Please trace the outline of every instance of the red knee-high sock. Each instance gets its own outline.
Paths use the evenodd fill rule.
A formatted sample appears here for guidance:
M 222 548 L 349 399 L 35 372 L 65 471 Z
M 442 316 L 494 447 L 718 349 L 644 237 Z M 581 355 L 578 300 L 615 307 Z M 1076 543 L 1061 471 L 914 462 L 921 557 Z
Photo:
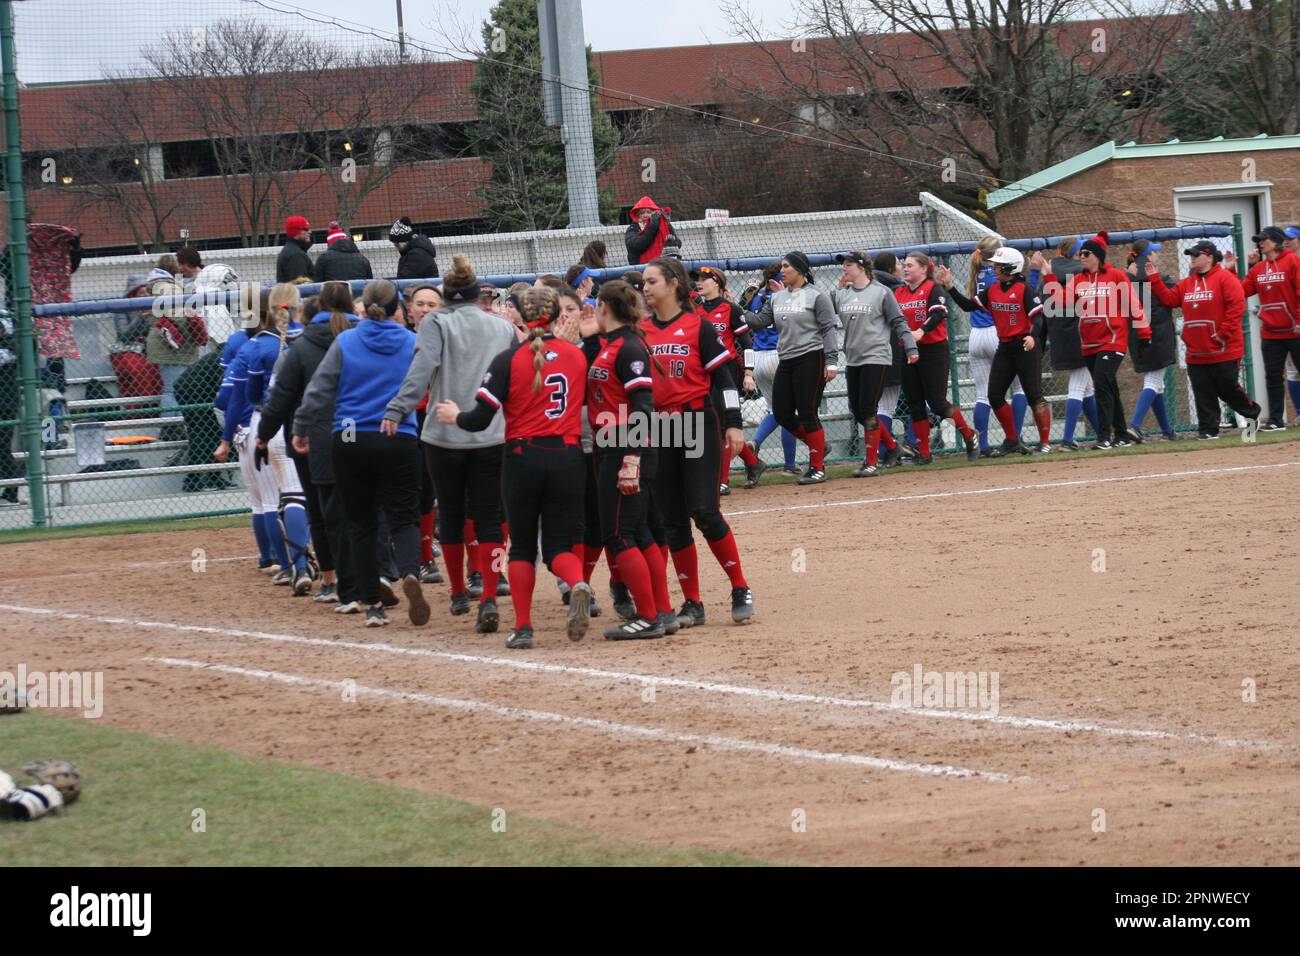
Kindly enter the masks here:
M 729 483 L 730 470 L 732 458 L 728 445 L 724 440 L 720 457 L 720 466 L 719 483 L 724 484 Z
M 649 570 L 645 558 L 639 549 L 633 548 L 625 548 L 616 556 L 616 562 L 633 598 L 636 608 L 637 614 L 653 621 L 657 615 L 656 603 Z
M 917 439 L 918 450 L 921 456 L 928 458 L 931 454 L 930 437 L 931 427 L 928 418 L 923 417 L 919 417 L 913 420 L 913 426 Z
M 531 626 L 531 605 L 535 581 L 535 564 L 530 561 L 515 560 L 508 563 L 508 576 L 511 587 L 511 598 L 514 609 L 516 627 Z
M 582 582 L 583 563 L 572 551 L 564 551 L 556 555 L 550 563 L 550 569 L 556 576 L 560 578 L 571 588 Z
M 960 407 L 952 406 L 952 419 L 958 431 L 963 437 L 968 439 L 973 437 L 974 433 L 966 421 Z
M 1016 430 L 1011 405 L 1005 402 L 999 407 L 994 409 L 994 413 L 1003 430 L 1007 441 L 1012 442 L 1016 441 L 1018 436 Z
M 748 467 L 754 467 L 758 462 L 758 458 L 747 442 L 742 448 L 739 456 L 744 464 Z
M 483 561 L 481 571 L 483 578 L 483 589 L 480 599 L 480 603 L 495 601 L 498 582 L 502 572 L 506 567 L 506 548 L 504 544 L 499 542 L 482 542 L 481 551 Z
M 666 572 L 666 564 L 662 550 L 655 544 L 641 550 L 647 566 L 653 592 L 655 604 L 658 611 L 667 613 L 672 611 L 671 598 L 668 588 Z
M 465 555 L 465 545 L 461 543 L 444 543 L 442 547 L 451 594 L 455 595 L 466 592 L 464 553 Z
M 733 588 L 742 588 L 748 586 L 742 569 L 737 545 L 733 533 L 729 531 L 724 537 L 717 540 L 708 542 L 709 546 L 720 565 L 729 578 Z
M 869 429 L 865 432 L 866 442 L 866 459 L 869 465 L 877 465 L 878 461 L 878 454 L 881 437 L 882 429 L 878 427 L 873 429 Z
M 816 431 L 808 434 L 805 429 L 806 440 L 810 454 L 810 463 L 813 468 L 819 470 L 823 469 L 825 449 L 825 431 L 822 427 Z
M 880 443 L 884 445 L 887 451 L 892 451 L 897 447 L 897 443 L 889 429 L 885 428 L 882 423 L 878 430 Z
M 432 548 L 433 544 L 434 516 L 431 511 L 420 516 L 420 526 L 421 564 L 427 563 L 433 559 Z
M 609 571 L 611 585 L 624 583 L 616 561 L 615 556 L 611 554 L 607 547 L 605 551 L 606 560 Z
M 687 599 L 698 603 L 700 599 L 698 571 L 698 560 L 696 548 L 693 542 L 687 546 L 671 552 L 673 563 L 683 595 Z
M 653 545 L 660 550 L 666 565 L 670 558 L 670 549 L 666 543 L 659 545 Z
M 1050 405 L 1044 403 L 1042 406 L 1035 408 L 1034 415 L 1036 425 L 1038 430 L 1039 438 L 1041 444 L 1046 444 L 1050 442 L 1051 421 L 1052 421 Z
M 479 543 L 477 539 L 476 531 L 473 520 L 467 519 L 464 525 L 464 538 L 467 558 L 468 562 L 467 573 L 481 572 L 480 565 Z
M 593 570 L 599 561 L 603 550 L 599 545 L 594 546 L 585 544 L 581 546 L 583 551 L 583 575 L 582 580 L 590 583 Z

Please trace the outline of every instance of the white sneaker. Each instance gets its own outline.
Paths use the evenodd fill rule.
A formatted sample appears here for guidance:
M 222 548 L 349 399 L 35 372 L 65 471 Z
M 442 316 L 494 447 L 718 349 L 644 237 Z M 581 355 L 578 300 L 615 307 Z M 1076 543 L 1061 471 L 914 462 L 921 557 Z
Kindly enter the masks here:
M 1053 449 L 1050 443 L 1041 443 L 1035 452 L 1040 455 L 1046 455 L 1052 453 Z
M 358 601 L 352 601 L 338 604 L 334 610 L 336 614 L 355 614 L 360 613 L 361 607 Z

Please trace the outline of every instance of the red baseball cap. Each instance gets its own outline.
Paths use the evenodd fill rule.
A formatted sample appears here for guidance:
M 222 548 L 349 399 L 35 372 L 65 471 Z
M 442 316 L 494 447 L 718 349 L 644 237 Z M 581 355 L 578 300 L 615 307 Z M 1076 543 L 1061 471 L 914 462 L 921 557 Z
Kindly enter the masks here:
M 286 217 L 284 225 L 284 233 L 290 236 L 294 236 L 305 230 L 310 230 L 310 226 L 309 222 L 305 217 L 298 215 Z

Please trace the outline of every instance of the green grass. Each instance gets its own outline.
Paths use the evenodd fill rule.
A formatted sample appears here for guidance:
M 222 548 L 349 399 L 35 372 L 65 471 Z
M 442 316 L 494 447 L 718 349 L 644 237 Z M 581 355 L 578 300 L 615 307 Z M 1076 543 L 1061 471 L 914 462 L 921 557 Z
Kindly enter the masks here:
M 74 538 L 198 529 L 244 527 L 250 522 L 247 512 L 242 514 L 185 519 L 169 517 L 89 525 L 77 525 L 38 529 L 34 528 L 0 531 L 0 545 L 14 543 Z
M 473 805 L 436 794 L 260 758 L 243 757 L 212 747 L 159 739 L 90 722 L 31 712 L 0 717 L 0 765 L 19 778 L 19 768 L 31 759 L 50 757 L 72 760 L 83 773 L 82 799 L 58 814 L 32 822 L 0 821 L 0 867 L 83 865 L 393 866 L 414 865 L 753 865 L 762 861 L 696 849 L 661 849 L 631 845 L 571 827 L 526 819 L 506 804 L 505 832 L 492 831 L 492 807 Z M 206 832 L 192 832 L 192 810 L 205 810 Z

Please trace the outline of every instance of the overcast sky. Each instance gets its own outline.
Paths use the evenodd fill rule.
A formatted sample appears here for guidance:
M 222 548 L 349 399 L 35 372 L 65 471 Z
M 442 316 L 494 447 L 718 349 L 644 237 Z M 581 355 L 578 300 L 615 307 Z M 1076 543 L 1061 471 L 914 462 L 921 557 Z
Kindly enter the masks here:
M 16 46 L 20 81 L 27 83 L 60 82 L 100 78 L 106 70 L 130 70 L 139 63 L 138 49 L 169 30 L 192 30 L 221 17 L 251 16 L 284 26 L 296 26 L 332 39 L 347 38 L 360 42 L 356 35 L 302 18 L 303 12 L 323 21 L 333 17 L 389 34 L 396 33 L 396 0 L 299 0 L 298 4 L 271 0 L 196 0 L 24 0 L 16 4 Z M 720 0 L 615 0 L 585 0 L 583 16 L 585 39 L 596 51 L 734 42 Z M 403 0 L 406 31 L 414 39 L 436 49 L 457 48 L 466 35 L 477 43 L 481 24 L 493 4 L 490 0 Z M 789 0 L 746 0 L 749 10 L 765 25 L 769 36 L 786 36 L 791 7 Z

